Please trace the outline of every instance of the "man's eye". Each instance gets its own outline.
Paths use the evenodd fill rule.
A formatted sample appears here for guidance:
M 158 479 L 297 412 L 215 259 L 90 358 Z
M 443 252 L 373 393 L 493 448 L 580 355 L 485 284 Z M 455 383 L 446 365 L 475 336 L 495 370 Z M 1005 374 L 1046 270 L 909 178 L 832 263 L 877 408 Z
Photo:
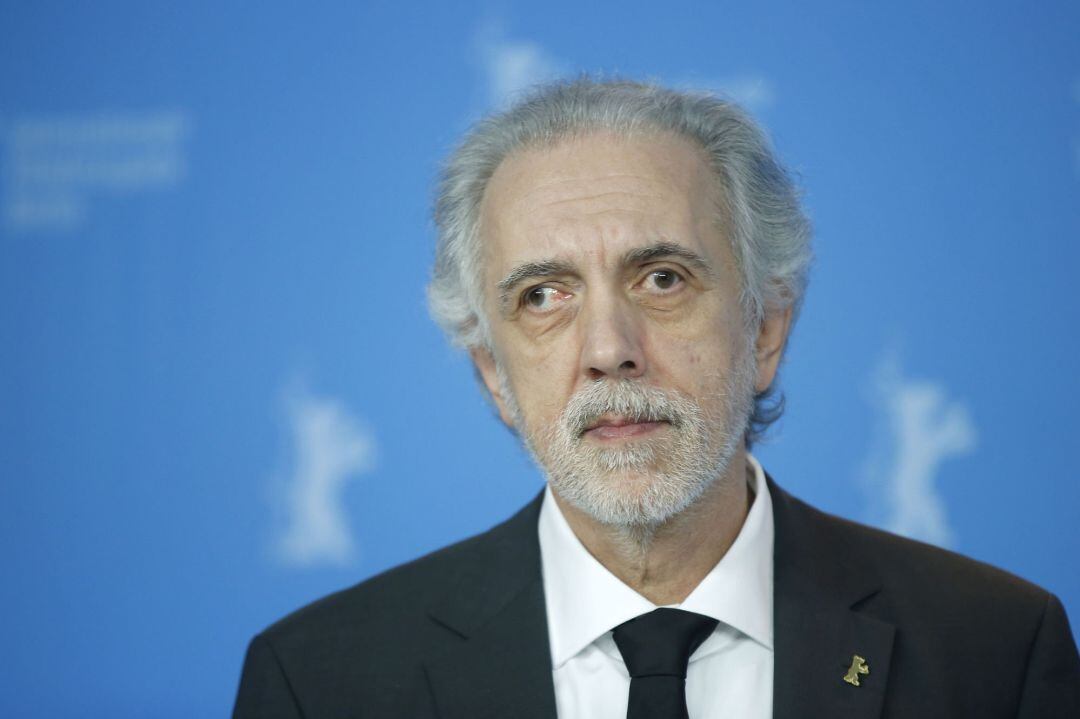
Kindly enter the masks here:
M 681 275 L 672 270 L 655 270 L 649 274 L 646 281 L 652 284 L 657 290 L 666 291 L 674 289 L 678 284 L 684 281 Z
M 532 309 L 543 311 L 551 309 L 553 304 L 561 293 L 553 287 L 541 286 L 530 289 L 526 293 L 524 299 L 526 304 Z

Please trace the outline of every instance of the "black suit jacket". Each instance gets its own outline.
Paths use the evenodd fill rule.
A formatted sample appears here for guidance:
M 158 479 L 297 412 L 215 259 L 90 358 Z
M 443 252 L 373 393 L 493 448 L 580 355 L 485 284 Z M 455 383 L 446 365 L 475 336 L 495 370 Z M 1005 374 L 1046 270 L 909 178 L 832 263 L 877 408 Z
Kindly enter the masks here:
M 783 492 L 770 480 L 775 522 L 774 716 L 778 718 L 963 717 L 1080 717 L 1080 661 L 1062 604 L 1052 594 L 1002 571 L 951 553 L 826 515 Z M 498 717 L 554 719 L 556 715 L 537 533 L 539 497 L 511 519 L 485 533 L 395 569 L 301 609 L 254 638 L 247 652 L 233 719 L 344 719 L 350 717 L 437 717 L 447 719 Z M 856 653 L 866 659 L 870 671 L 856 688 L 841 680 Z

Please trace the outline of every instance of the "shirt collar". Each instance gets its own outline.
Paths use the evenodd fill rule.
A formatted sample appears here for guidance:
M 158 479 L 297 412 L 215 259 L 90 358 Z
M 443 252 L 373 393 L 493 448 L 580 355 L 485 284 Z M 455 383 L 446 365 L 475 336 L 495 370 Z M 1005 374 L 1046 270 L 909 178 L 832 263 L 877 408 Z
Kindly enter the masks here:
M 656 606 L 618 579 L 589 553 L 574 534 L 554 499 L 548 486 L 543 500 L 538 525 L 544 588 L 553 667 L 557 668 L 619 624 L 653 610 Z M 749 512 L 735 541 L 723 557 L 678 608 L 712 617 L 770 649 L 773 645 L 773 551 L 774 531 L 771 499 L 761 465 L 748 453 L 749 481 L 754 497 Z

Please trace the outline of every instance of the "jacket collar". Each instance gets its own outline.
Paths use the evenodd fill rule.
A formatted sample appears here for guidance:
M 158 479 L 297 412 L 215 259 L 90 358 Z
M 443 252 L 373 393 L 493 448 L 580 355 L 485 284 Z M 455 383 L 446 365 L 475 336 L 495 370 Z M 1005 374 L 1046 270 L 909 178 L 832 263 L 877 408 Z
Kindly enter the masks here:
M 768 477 L 775 525 L 774 566 L 774 717 L 781 719 L 809 716 L 844 716 L 850 719 L 870 719 L 880 716 L 889 670 L 895 627 L 857 610 L 879 592 L 882 586 L 872 562 L 837 531 L 837 522 L 784 492 Z M 514 517 L 472 542 L 472 555 L 446 594 L 432 602 L 430 618 L 464 640 L 445 654 L 428 662 L 425 668 L 441 719 L 515 716 L 524 719 L 554 719 L 556 713 L 537 528 L 542 493 Z M 842 681 L 856 654 L 866 660 L 869 674 L 859 676 L 860 687 Z
M 434 621 L 465 639 L 444 655 L 427 662 L 425 669 L 441 719 L 479 719 L 511 716 L 526 719 L 555 719 L 556 712 L 537 532 L 537 522 L 543 494 L 539 495 L 514 517 L 473 541 L 473 555 L 460 563 L 464 567 L 446 594 L 433 602 L 429 614 Z

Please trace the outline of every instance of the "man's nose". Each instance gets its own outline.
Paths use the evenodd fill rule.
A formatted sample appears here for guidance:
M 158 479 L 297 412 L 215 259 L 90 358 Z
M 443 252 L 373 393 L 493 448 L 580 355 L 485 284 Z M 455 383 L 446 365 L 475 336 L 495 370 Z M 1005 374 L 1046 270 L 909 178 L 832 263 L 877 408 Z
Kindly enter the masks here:
M 639 319 L 635 316 L 634 308 L 618 298 L 596 298 L 585 307 L 582 328 L 583 335 L 582 370 L 590 380 L 611 379 L 630 379 L 642 376 L 647 369 Z

